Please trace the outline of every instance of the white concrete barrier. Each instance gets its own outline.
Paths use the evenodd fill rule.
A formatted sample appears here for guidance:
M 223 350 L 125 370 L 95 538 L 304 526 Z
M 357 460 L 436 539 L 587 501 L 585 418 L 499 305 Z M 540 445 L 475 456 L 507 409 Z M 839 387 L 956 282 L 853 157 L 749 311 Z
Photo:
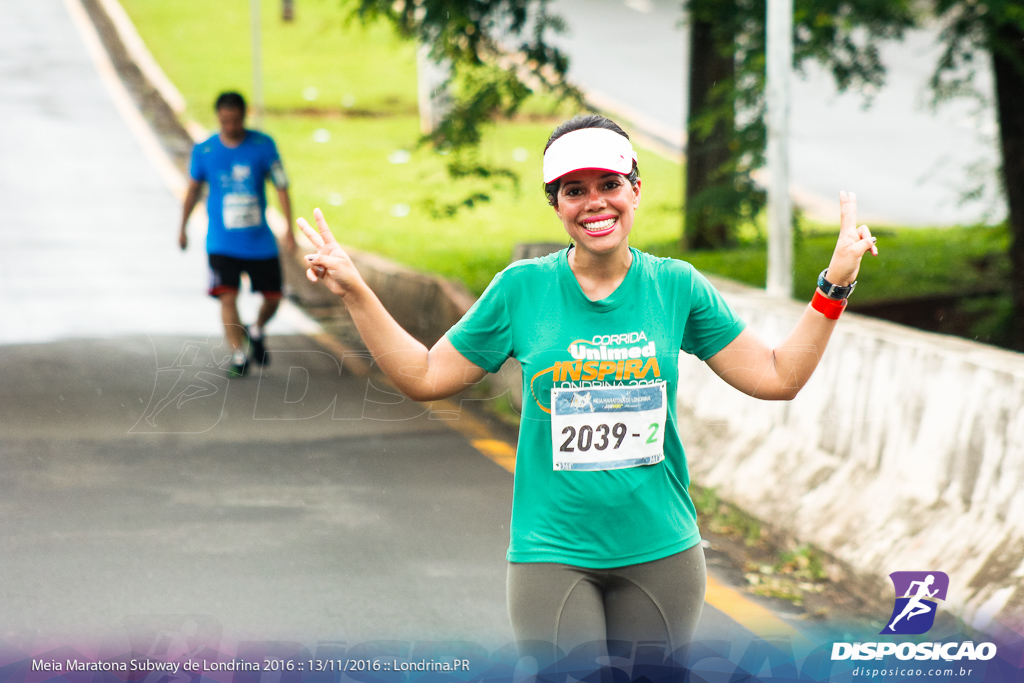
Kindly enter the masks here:
M 776 403 L 754 400 L 734 390 L 693 357 L 681 357 L 679 402 L 685 444 L 694 480 L 756 515 L 829 552 L 858 571 L 884 579 L 893 570 L 942 570 L 951 576 L 948 605 L 972 626 L 987 630 L 1024 625 L 1024 355 L 845 313 L 814 376 L 793 402 Z M 769 300 L 763 292 L 716 280 L 715 284 L 758 335 L 773 343 L 785 337 L 803 311 L 804 304 Z

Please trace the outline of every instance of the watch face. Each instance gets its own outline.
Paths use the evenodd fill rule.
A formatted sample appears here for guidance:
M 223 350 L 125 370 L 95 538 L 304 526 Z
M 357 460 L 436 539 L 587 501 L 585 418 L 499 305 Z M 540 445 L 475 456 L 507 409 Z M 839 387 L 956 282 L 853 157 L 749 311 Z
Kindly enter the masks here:
M 818 288 L 828 297 L 834 299 L 845 299 L 851 294 L 857 282 L 844 286 L 835 285 L 827 281 L 827 269 L 821 272 L 818 279 Z

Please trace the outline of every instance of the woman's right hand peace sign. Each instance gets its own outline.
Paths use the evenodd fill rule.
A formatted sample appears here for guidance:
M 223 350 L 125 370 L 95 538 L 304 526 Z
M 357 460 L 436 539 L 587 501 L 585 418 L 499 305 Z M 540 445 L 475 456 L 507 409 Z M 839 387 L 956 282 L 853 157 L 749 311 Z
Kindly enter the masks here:
M 297 221 L 298 226 L 317 249 L 317 253 L 308 255 L 304 258 L 309 266 L 306 272 L 307 278 L 314 282 L 323 281 L 330 290 L 343 298 L 355 287 L 362 283 L 362 279 L 347 253 L 340 246 L 331 232 L 321 210 L 317 207 L 313 213 L 317 226 L 317 231 L 301 216 Z
M 840 207 L 841 211 L 840 230 L 836 246 L 827 270 L 828 281 L 833 284 L 846 285 L 856 281 L 862 258 L 866 254 L 878 255 L 876 240 L 866 225 L 857 226 L 857 199 L 854 193 L 840 192 Z

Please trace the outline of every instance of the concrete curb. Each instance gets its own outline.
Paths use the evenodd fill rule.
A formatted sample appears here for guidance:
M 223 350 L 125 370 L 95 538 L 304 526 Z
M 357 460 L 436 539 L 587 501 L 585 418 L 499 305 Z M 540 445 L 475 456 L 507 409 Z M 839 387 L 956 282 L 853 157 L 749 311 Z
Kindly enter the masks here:
M 347 252 L 364 279 L 395 319 L 414 337 L 428 346 L 437 341 L 474 303 L 474 297 L 461 286 L 437 277 L 417 272 L 373 254 L 346 247 Z M 295 258 L 282 258 L 285 280 L 291 291 L 291 295 L 304 305 L 314 308 L 330 308 L 339 316 L 348 316 L 340 299 L 323 286 L 309 281 L 305 275 L 306 268 L 302 255 L 315 252 L 311 245 L 308 249 L 299 249 Z
M 185 112 L 186 102 L 183 96 L 166 75 L 156 61 L 139 35 L 123 7 L 117 0 L 99 0 L 101 6 L 113 24 L 130 58 L 139 68 L 146 80 L 156 89 L 172 111 L 179 115 Z

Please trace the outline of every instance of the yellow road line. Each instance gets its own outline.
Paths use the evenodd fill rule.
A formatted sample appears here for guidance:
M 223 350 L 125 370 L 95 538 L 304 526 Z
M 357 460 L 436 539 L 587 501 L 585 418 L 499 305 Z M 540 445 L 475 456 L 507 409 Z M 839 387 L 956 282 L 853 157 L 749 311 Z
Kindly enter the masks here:
M 516 459 L 516 449 L 504 441 L 496 439 L 475 439 L 470 442 L 476 449 L 503 468 L 510 472 L 514 472 Z
M 790 638 L 801 637 L 798 631 L 767 608 L 752 601 L 736 589 L 722 584 L 708 573 L 705 600 L 710 604 L 755 634 L 764 638 Z
M 514 472 L 516 451 L 514 446 L 495 436 L 485 422 L 460 406 L 457 401 L 447 399 L 430 402 L 425 404 L 432 412 L 434 418 L 444 422 L 446 426 L 462 434 L 473 447 L 483 455 L 510 472 Z M 358 376 L 368 376 L 373 363 L 367 353 L 354 350 L 327 333 L 308 335 L 329 352 L 352 373 Z

